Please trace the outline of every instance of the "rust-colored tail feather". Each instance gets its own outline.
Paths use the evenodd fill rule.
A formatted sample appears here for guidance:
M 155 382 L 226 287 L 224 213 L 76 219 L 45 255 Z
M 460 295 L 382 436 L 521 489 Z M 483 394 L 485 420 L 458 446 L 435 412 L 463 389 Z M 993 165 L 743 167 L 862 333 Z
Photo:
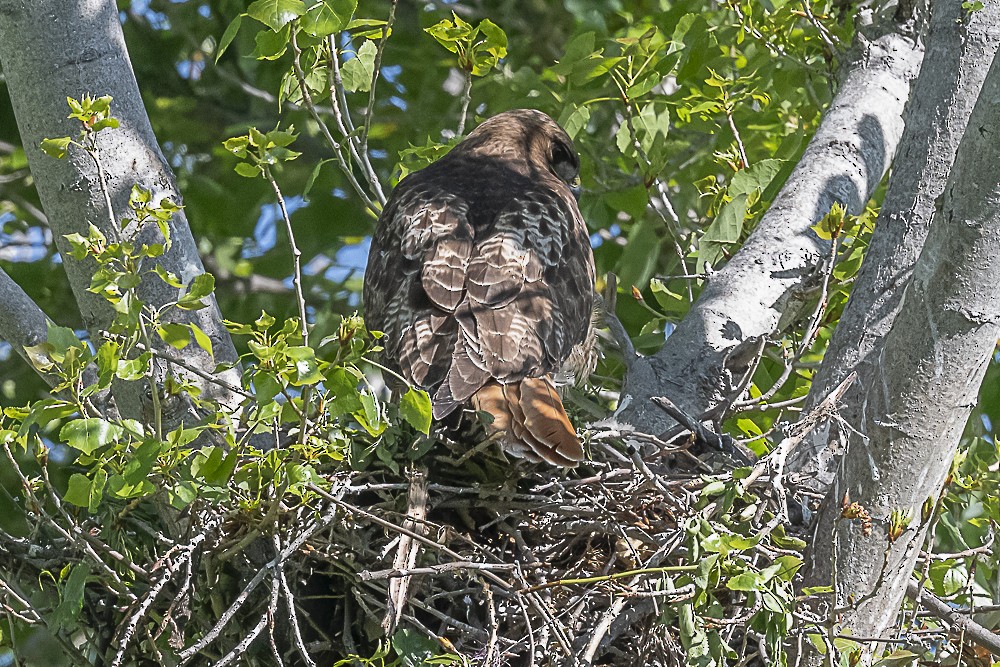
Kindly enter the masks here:
M 583 458 L 583 448 L 567 415 L 558 394 L 549 377 L 525 379 L 502 385 L 494 381 L 489 382 L 476 392 L 472 398 L 474 407 L 493 416 L 493 423 L 486 427 L 489 433 L 504 433 L 501 440 L 504 448 L 510 454 L 533 461 L 545 461 L 551 464 L 566 467 L 575 467 Z

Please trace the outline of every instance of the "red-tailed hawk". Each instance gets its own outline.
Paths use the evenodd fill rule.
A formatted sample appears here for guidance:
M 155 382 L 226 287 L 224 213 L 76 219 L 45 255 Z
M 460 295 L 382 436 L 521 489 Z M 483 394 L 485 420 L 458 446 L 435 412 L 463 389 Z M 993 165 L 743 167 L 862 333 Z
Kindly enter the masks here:
M 572 190 L 579 173 L 579 159 L 569 136 L 546 114 L 532 110 L 513 110 L 488 119 L 439 161 L 404 178 L 392 193 L 378 221 L 370 251 L 364 288 L 368 328 L 383 331 L 386 363 L 432 396 L 434 418 L 441 419 L 466 402 L 494 417 L 487 431 L 498 433 L 505 450 L 521 458 L 572 467 L 583 458 L 583 449 L 554 387 L 551 377 L 587 335 L 594 301 L 595 268 L 588 233 Z

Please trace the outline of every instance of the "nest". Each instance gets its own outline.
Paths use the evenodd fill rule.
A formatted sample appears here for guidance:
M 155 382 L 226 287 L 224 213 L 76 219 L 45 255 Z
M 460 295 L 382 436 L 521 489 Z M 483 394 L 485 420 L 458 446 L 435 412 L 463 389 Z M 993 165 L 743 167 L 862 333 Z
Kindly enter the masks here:
M 746 626 L 754 610 L 745 596 L 709 590 L 719 582 L 695 584 L 704 521 L 742 515 L 741 534 L 774 530 L 782 516 L 748 495 L 714 499 L 700 493 L 708 483 L 728 478 L 729 489 L 742 486 L 730 473 L 710 479 L 705 464 L 682 447 L 662 449 L 646 459 L 622 445 L 617 432 L 602 432 L 590 438 L 592 459 L 571 472 L 506 459 L 491 442 L 472 449 L 443 438 L 408 464 L 405 451 L 364 471 L 338 471 L 242 509 L 225 497 L 201 496 L 178 517 L 155 509 L 164 505 L 148 499 L 119 508 L 113 521 L 78 520 L 66 507 L 36 513 L 38 524 L 30 540 L 0 534 L 0 568 L 14 575 L 4 583 L 6 601 L 26 625 L 45 628 L 80 665 L 101 654 L 112 667 L 135 665 L 231 665 L 407 664 L 506 665 L 609 664 L 684 665 L 683 628 L 707 628 L 690 610 L 715 605 L 727 622 L 713 630 L 732 647 L 756 641 Z M 41 580 L 44 594 L 47 572 L 73 572 L 78 565 L 86 568 L 75 639 L 50 621 L 61 612 L 15 591 Z M 747 561 L 767 565 L 780 553 L 763 541 L 753 547 Z M 26 488 L 39 486 L 22 472 L 31 466 L 8 453 Z M 60 582 L 58 599 L 68 598 L 72 582 Z M 28 506 L 43 507 L 39 494 L 28 491 Z M 58 498 L 42 466 L 42 482 Z
M 677 618 L 675 604 L 695 597 L 695 585 L 675 585 L 676 575 L 693 569 L 689 548 L 691 521 L 705 510 L 698 506 L 698 492 L 707 482 L 695 469 L 704 465 L 686 453 L 643 463 L 601 444 L 596 457 L 571 473 L 497 459 L 495 452 L 458 456 L 440 452 L 408 468 L 406 479 L 381 472 L 331 478 L 317 521 L 327 523 L 310 537 L 288 571 L 303 592 L 297 597 L 310 612 L 308 652 L 325 657 L 364 656 L 381 637 L 415 632 L 432 643 L 421 646 L 454 656 L 455 664 L 502 665 L 609 664 L 684 665 L 680 636 L 669 621 Z M 730 637 L 740 637 L 734 623 Z

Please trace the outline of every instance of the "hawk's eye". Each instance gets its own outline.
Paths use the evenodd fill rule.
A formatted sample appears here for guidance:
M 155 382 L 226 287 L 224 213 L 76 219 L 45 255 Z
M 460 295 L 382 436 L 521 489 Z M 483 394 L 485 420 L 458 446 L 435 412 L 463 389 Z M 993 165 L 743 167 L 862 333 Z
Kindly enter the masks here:
M 581 179 L 578 174 L 577 176 L 570 180 L 568 184 L 572 193 L 577 201 L 579 201 L 582 191 Z
M 552 169 L 557 176 L 568 184 L 572 184 L 574 179 L 578 179 L 579 173 L 579 159 L 574 149 L 565 142 L 560 139 L 555 139 L 552 146 L 551 161 L 551 165 Z

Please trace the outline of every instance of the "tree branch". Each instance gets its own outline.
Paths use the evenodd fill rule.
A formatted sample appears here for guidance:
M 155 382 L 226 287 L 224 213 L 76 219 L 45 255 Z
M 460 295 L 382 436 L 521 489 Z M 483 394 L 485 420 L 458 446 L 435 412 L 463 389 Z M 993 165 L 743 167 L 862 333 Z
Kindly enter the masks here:
M 619 418 L 646 432 L 664 432 L 672 423 L 650 400 L 655 395 L 666 395 L 689 414 L 702 414 L 725 399 L 750 361 L 746 353 L 758 338 L 775 333 L 780 320 L 794 314 L 806 304 L 797 296 L 807 288 L 830 249 L 810 228 L 838 201 L 854 214 L 860 213 L 890 164 L 903 129 L 902 115 L 911 80 L 916 74 L 924 50 L 912 35 L 912 26 L 889 22 L 884 34 L 871 41 L 861 38 L 836 96 L 800 162 L 745 245 L 720 271 L 711 277 L 698 301 L 655 356 L 640 360 L 628 373 Z
M 52 387 L 60 382 L 59 378 L 42 371 L 27 349 L 44 343 L 48 338 L 48 327 L 49 319 L 37 305 L 7 273 L 0 269 L 0 339 L 8 342 L 19 355 Z
M 1000 147 L 995 130 L 1000 124 L 1000 59 L 994 59 L 956 154 L 956 158 L 899 312 L 889 331 L 861 399 L 864 407 L 832 486 L 821 509 L 817 529 L 819 535 L 837 534 L 836 541 L 818 540 L 813 545 L 803 574 L 806 585 L 830 581 L 831 566 L 835 561 L 840 575 L 834 603 L 845 610 L 837 621 L 859 635 L 882 636 L 893 622 L 929 523 L 917 520 L 894 538 L 889 536 L 887 517 L 893 514 L 920 517 L 924 501 L 939 494 L 1000 334 L 1000 224 Z M 840 499 L 846 491 L 876 519 L 871 537 L 862 542 L 851 522 L 840 521 Z
M 860 422 L 862 391 L 869 385 L 886 336 L 900 308 L 915 262 L 924 244 L 937 199 L 942 195 L 960 142 L 988 69 L 984 64 L 993 60 L 1000 44 L 1000 8 L 994 2 L 971 14 L 955 3 L 938 2 L 933 5 L 927 55 L 913 91 L 899 153 L 869 246 L 850 296 L 810 390 L 806 406 L 807 410 L 850 373 L 858 372 L 860 380 L 848 391 L 842 415 L 849 425 Z M 791 469 L 817 477 L 811 487 L 822 493 L 831 482 L 836 461 L 829 451 L 829 441 L 843 437 L 822 430 L 814 434 L 812 447 L 803 447 L 789 463 Z
M 110 238 L 117 238 L 116 222 L 111 220 L 90 155 L 73 150 L 66 160 L 55 160 L 38 149 L 42 138 L 78 134 L 79 126 L 67 118 L 66 98 L 89 94 L 113 96 L 112 112 L 122 126 L 99 133 L 96 148 L 104 159 L 107 187 L 114 210 L 127 212 L 130 190 L 135 183 L 152 192 L 155 200 L 167 197 L 178 203 L 182 200 L 172 173 L 157 143 L 145 111 L 126 48 L 116 3 L 105 0 L 39 0 L 28 3 L 4 3 L 0 16 L 0 56 L 24 149 L 57 246 L 66 259 L 64 266 L 91 338 L 98 344 L 114 318 L 113 308 L 103 297 L 88 291 L 95 264 L 69 258 L 66 234 L 77 232 L 85 235 L 91 222 Z M 198 348 L 191 351 L 187 361 L 210 373 L 218 363 L 236 364 L 237 354 L 212 297 L 207 298 L 211 307 L 191 312 L 171 308 L 164 321 L 196 324 L 212 339 L 215 358 Z M 205 271 L 185 216 L 181 211 L 170 221 L 171 247 L 157 262 L 187 283 Z M 154 310 L 177 299 L 177 291 L 153 275 L 145 276 L 139 290 L 141 300 Z M 142 390 L 135 384 L 115 383 L 112 390 L 123 415 L 136 417 L 142 414 Z M 203 395 L 235 409 L 242 399 L 219 386 L 175 368 L 168 370 L 188 379 L 201 389 Z M 163 241 L 155 224 L 139 230 L 134 242 L 151 244 Z M 232 385 L 240 384 L 238 367 L 223 373 Z M 157 338 L 153 344 L 169 347 Z

